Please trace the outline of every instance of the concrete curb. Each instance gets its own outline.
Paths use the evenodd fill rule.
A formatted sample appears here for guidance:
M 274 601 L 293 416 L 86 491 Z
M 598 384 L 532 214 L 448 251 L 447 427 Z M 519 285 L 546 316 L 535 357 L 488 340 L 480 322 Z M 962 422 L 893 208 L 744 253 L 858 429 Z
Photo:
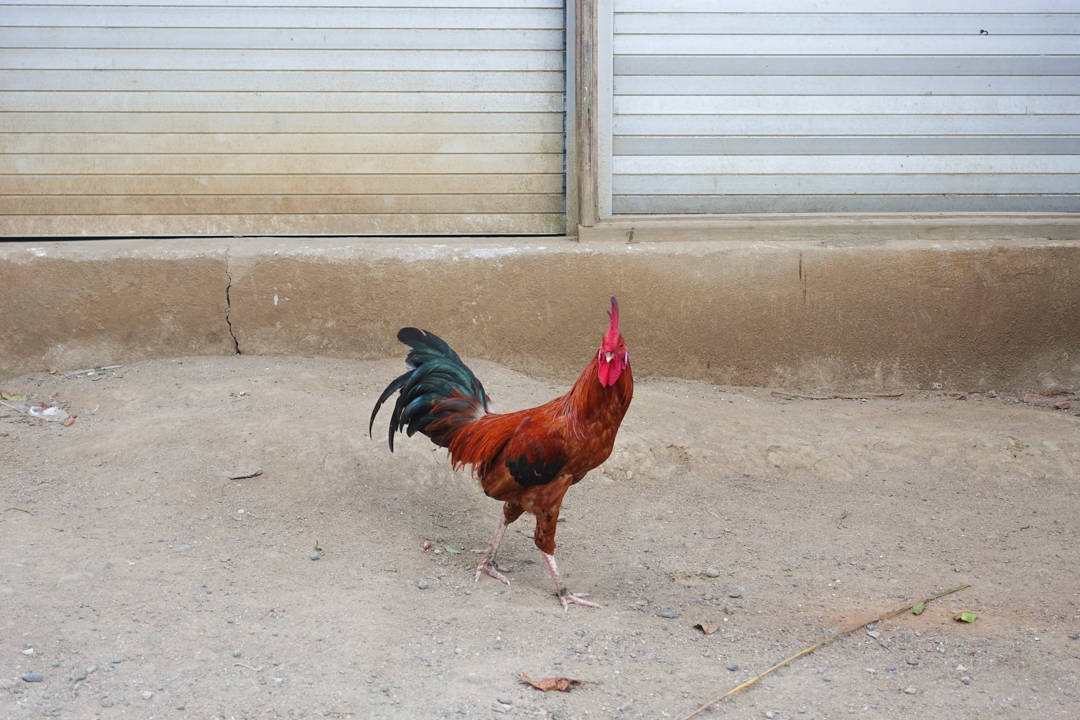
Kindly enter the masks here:
M 725 384 L 856 390 L 928 387 L 933 383 L 969 390 L 1080 385 L 1080 239 L 970 237 L 925 239 L 881 233 L 854 243 L 842 233 L 833 241 L 814 233 L 814 239 L 578 243 L 562 238 L 447 239 L 443 240 L 262 238 L 8 242 L 0 246 L 0 376 L 44 368 L 72 369 L 165 356 L 242 353 L 372 358 L 401 354 L 394 335 L 403 324 L 437 331 L 466 358 L 486 358 L 527 372 L 569 378 L 587 361 L 606 325 L 607 296 L 618 295 L 635 374 L 698 378 Z

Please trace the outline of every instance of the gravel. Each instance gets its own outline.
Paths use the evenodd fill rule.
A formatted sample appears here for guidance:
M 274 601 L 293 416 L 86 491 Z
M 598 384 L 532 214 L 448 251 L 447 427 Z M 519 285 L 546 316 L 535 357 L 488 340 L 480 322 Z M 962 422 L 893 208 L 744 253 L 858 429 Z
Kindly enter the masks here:
M 417 588 L 421 590 L 427 590 L 430 586 L 430 582 L 425 578 L 420 578 L 417 582 Z
M 44 675 L 37 673 L 27 673 L 22 676 L 22 678 L 25 682 L 32 683 L 41 683 L 44 679 Z
M 679 613 L 677 611 L 669 609 L 662 609 L 657 613 L 658 617 L 669 619 L 674 619 L 679 617 Z

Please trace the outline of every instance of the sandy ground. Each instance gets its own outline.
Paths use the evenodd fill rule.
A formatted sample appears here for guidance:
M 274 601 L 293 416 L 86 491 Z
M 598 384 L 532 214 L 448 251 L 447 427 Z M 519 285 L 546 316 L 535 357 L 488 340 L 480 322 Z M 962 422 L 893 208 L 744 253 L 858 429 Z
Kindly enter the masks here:
M 568 493 L 555 551 L 570 589 L 588 593 L 604 607 L 559 609 L 526 516 L 508 532 L 500 561 L 511 568 L 512 589 L 472 572 L 497 522 L 499 508 L 422 437 L 402 442 L 392 456 L 381 416 L 374 441 L 365 433 L 373 398 L 402 367 L 400 359 L 375 362 L 240 356 L 152 361 L 70 378 L 42 373 L 0 382 L 3 392 L 56 403 L 78 419 L 67 427 L 0 408 L 0 712 L 2 718 L 683 718 L 699 705 L 818 640 L 938 590 L 968 582 L 971 588 L 830 644 L 703 714 L 723 718 L 1080 718 L 1080 401 L 1069 411 L 984 394 L 957 400 L 946 391 L 864 401 L 787 399 L 760 391 L 679 381 L 641 380 L 611 460 Z M 552 398 L 566 387 L 479 362 L 472 364 L 499 407 L 513 409 Z M 523 685 L 516 673 L 586 680 L 570 693 L 543 693 Z M 973 625 L 952 620 L 962 610 L 979 614 Z M 720 628 L 706 637 L 695 622 Z

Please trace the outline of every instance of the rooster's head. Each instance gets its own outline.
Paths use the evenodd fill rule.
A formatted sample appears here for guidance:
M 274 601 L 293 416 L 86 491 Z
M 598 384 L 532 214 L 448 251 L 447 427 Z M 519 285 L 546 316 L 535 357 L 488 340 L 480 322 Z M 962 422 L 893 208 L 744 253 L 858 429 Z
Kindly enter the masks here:
M 629 365 L 628 352 L 624 340 L 619 331 L 619 324 L 618 305 L 615 298 L 611 296 L 610 325 L 603 338 L 602 345 L 598 355 L 598 378 L 602 386 L 609 387 L 617 381 L 621 374 Z

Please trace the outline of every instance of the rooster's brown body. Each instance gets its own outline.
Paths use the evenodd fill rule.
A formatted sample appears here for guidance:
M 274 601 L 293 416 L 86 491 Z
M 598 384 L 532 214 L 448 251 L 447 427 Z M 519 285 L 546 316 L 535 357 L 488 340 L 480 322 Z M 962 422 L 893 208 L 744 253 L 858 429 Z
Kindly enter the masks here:
M 503 414 L 487 412 L 489 400 L 480 383 L 449 346 L 435 335 L 411 328 L 402 328 L 397 337 L 412 348 L 406 360 L 411 369 L 393 381 L 380 396 L 371 416 L 372 425 L 380 406 L 396 391 L 400 392 L 390 422 L 389 442 L 392 451 L 395 431 L 422 432 L 438 445 L 447 447 L 454 467 L 471 466 L 487 496 L 504 502 L 502 521 L 485 559 L 477 569 L 509 584 L 494 561 L 505 528 L 526 511 L 536 516 L 535 544 L 543 552 L 564 608 L 570 603 L 595 606 L 579 596 L 562 592 L 554 559 L 556 525 L 565 491 L 610 456 L 618 429 L 633 396 L 633 381 L 625 345 L 618 330 L 618 308 L 612 297 L 611 324 L 600 349 L 566 395 L 534 408 Z

